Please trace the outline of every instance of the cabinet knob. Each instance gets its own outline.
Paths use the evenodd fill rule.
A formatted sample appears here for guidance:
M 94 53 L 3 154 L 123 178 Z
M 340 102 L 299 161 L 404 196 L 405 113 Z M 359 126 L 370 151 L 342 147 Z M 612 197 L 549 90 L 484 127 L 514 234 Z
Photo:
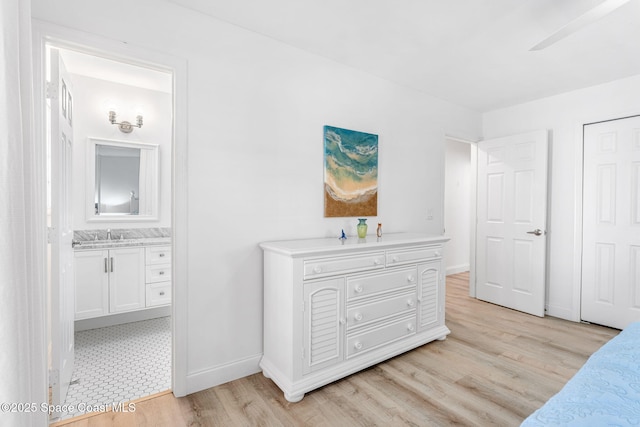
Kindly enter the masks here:
M 362 313 L 359 312 L 354 315 L 354 319 L 357 321 L 361 321 L 363 318 L 363 317 Z
M 363 291 L 363 288 L 361 284 L 359 284 L 354 287 L 355 292 L 360 293 Z
M 346 323 L 346 319 L 344 318 L 340 318 L 339 321 L 340 324 L 343 325 Z
M 394 263 L 398 262 L 399 260 L 400 259 L 396 256 L 394 256 L 391 261 Z
M 409 275 L 408 277 L 407 275 L 407 281 L 413 283 L 415 281 L 415 277 L 413 275 Z
M 414 331 L 415 327 L 412 323 L 409 323 L 407 326 L 407 330 L 410 332 Z
M 159 256 L 159 257 L 163 257 L 166 255 L 164 253 L 160 253 Z
M 164 271 L 160 271 L 159 274 L 159 275 L 163 275 L 166 273 Z
M 441 254 L 441 252 L 440 251 L 436 251 L 435 254 L 435 256 L 440 256 Z
M 409 298 L 407 301 L 407 306 L 412 307 L 416 304 L 415 303 L 413 299 Z
M 316 266 L 313 268 L 313 272 L 317 274 L 321 273 L 322 269 L 320 266 Z
M 380 260 L 376 258 L 375 260 L 374 258 L 374 265 L 380 265 L 381 263 L 381 261 Z
M 160 296 L 164 296 L 165 294 L 164 290 L 163 292 L 162 290 L 159 294 Z
M 361 350 L 363 346 L 362 347 L 362 343 L 358 341 L 354 343 L 354 348 L 357 350 Z

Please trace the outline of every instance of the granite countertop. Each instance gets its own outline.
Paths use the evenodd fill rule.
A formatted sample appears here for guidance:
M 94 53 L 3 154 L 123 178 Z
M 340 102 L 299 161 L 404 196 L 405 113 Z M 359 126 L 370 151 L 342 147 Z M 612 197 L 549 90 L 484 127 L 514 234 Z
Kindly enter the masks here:
M 114 248 L 157 245 L 171 245 L 171 237 L 151 237 L 149 238 L 117 239 L 107 240 L 74 240 L 73 246 L 74 250 L 106 249 Z

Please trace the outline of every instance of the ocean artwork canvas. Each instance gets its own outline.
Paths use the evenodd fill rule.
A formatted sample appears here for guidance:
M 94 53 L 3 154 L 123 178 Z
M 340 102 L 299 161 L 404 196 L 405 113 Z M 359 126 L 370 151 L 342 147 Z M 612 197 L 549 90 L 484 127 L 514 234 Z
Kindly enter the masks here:
M 328 126 L 324 126 L 324 195 L 325 217 L 340 217 L 377 216 L 378 176 L 378 135 Z

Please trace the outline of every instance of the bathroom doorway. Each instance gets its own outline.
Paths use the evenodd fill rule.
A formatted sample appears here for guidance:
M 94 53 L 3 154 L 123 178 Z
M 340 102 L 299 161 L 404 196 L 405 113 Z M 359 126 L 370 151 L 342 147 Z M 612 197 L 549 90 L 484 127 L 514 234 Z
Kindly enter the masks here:
M 47 219 L 52 243 L 49 247 L 49 360 L 51 403 L 64 409 L 52 415 L 51 421 L 63 420 L 103 407 L 131 401 L 171 389 L 172 383 L 172 322 L 171 317 L 172 271 L 172 165 L 174 118 L 173 76 L 171 71 L 148 64 L 142 64 L 63 42 L 48 42 L 43 52 L 47 85 L 43 125 L 47 137 Z M 140 181 L 128 200 L 132 209 L 121 215 L 110 213 L 101 215 L 94 210 L 94 195 L 98 187 L 96 168 L 97 156 L 91 149 L 93 140 L 98 140 L 113 153 L 123 146 L 154 147 L 156 154 L 155 168 L 149 167 L 153 162 L 143 155 L 137 159 L 138 168 L 133 173 Z M 60 238 L 59 222 L 64 222 L 73 240 L 73 248 L 67 248 Z M 71 287 L 56 284 L 62 271 Z M 57 120 L 64 122 L 65 130 L 62 134 L 55 130 Z M 116 179 L 129 174 L 119 165 Z M 63 357 L 56 357 L 62 347 Z M 143 213 L 142 204 L 150 210 Z M 153 169 L 152 173 L 142 173 L 147 169 Z

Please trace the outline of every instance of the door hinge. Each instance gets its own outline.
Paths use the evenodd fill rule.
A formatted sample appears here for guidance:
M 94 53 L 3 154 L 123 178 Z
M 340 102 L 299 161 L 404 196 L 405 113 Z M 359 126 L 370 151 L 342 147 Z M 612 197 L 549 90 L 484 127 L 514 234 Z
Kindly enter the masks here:
M 45 95 L 47 99 L 51 99 L 54 100 L 58 98 L 58 86 L 57 84 L 50 81 L 46 81 Z

